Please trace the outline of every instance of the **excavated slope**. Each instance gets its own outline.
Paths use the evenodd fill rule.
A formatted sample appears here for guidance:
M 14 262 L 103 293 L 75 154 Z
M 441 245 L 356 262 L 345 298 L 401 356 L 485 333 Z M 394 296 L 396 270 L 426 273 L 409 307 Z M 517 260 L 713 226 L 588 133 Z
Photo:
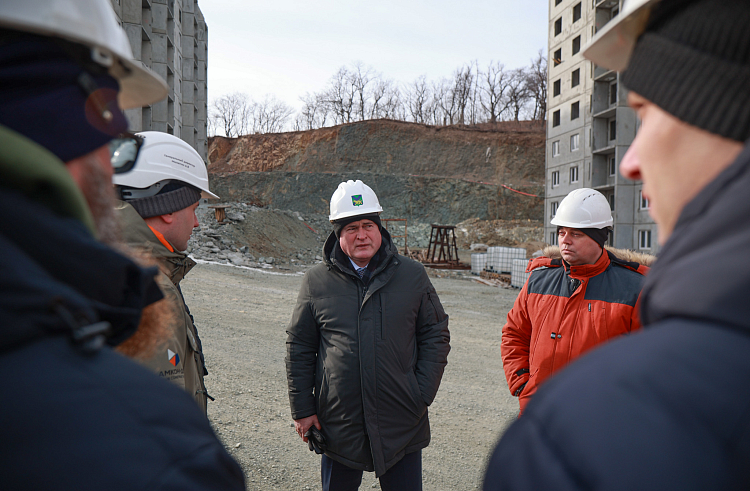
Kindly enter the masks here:
M 326 213 L 330 196 L 340 181 L 359 178 L 376 190 L 384 209 L 384 217 L 401 218 L 425 222 L 454 224 L 469 218 L 492 219 L 542 219 L 543 199 L 514 193 L 501 185 L 541 197 L 544 191 L 544 126 L 534 122 L 504 123 L 466 127 L 438 127 L 387 120 L 367 121 L 310 131 L 246 136 L 235 139 L 213 137 L 209 149 L 209 170 L 212 188 L 224 200 L 239 201 L 308 213 Z

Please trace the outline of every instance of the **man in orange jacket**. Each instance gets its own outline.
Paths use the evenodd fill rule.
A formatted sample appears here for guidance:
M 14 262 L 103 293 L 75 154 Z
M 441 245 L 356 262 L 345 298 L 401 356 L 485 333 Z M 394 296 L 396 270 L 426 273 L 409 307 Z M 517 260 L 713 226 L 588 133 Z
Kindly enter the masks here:
M 551 223 L 558 226 L 559 253 L 556 248 L 548 248 L 545 255 L 532 261 L 527 270 L 532 272 L 507 317 L 507 322 L 502 331 L 501 352 L 504 369 L 510 392 L 519 398 L 521 412 L 542 382 L 554 373 L 588 350 L 609 339 L 640 328 L 636 308 L 647 267 L 636 262 L 623 259 L 603 247 L 613 222 L 609 204 L 602 194 L 592 189 L 582 188 L 573 191 L 564 199 Z

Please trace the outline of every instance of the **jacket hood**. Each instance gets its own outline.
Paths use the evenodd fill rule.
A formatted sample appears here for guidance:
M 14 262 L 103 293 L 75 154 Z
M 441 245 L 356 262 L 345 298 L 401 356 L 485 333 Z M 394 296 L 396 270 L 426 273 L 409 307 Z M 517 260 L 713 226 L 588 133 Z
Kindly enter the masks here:
M 160 268 L 170 279 L 176 286 L 197 263 L 186 255 L 186 253 L 178 251 L 170 251 L 154 234 L 144 220 L 131 205 L 125 202 L 119 201 L 116 206 L 116 210 L 121 221 L 123 239 L 128 246 L 156 260 Z
M 725 325 L 750 333 L 750 302 L 746 299 L 750 288 L 750 255 L 743 253 L 750 243 L 750 201 L 747 197 L 747 191 L 750 187 L 750 145 L 747 145 L 737 160 L 705 187 L 683 210 L 668 241 L 664 245 L 656 262 L 644 285 L 641 309 L 641 319 L 645 326 L 674 317 L 687 318 Z
M 111 325 L 104 335 L 108 344 L 115 346 L 128 338 L 138 329 L 142 308 L 160 299 L 162 295 L 154 279 L 156 268 L 143 268 L 95 239 L 78 219 L 60 217 L 45 206 L 29 200 L 22 193 L 5 189 L 0 194 L 0 211 L 4 217 L 0 224 L 0 267 L 3 271 L 0 281 L 3 294 L 0 298 L 0 321 L 4 327 L 0 332 L 0 347 L 7 347 L 29 341 L 45 333 L 55 331 L 82 334 L 81 328 L 105 321 Z
M 634 263 L 644 266 L 651 267 L 656 260 L 656 256 L 644 253 L 641 253 L 627 249 L 621 249 L 610 247 L 605 245 L 604 249 L 619 259 L 625 262 Z M 551 259 L 562 259 L 559 246 L 553 245 L 543 248 L 543 256 Z

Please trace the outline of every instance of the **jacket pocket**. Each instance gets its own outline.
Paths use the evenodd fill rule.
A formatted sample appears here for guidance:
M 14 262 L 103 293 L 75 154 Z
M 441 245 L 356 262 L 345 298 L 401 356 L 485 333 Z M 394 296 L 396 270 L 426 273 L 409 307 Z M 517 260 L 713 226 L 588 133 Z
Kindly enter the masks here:
M 327 370 L 323 366 L 323 373 L 321 379 L 320 386 L 316 388 L 316 413 L 320 420 L 323 416 L 327 403 L 327 399 L 329 391 L 329 383 Z
M 425 410 L 427 406 L 423 399 L 416 376 L 415 372 L 412 370 L 408 370 L 407 377 L 409 384 L 415 409 L 415 413 L 419 418 L 423 415 Z

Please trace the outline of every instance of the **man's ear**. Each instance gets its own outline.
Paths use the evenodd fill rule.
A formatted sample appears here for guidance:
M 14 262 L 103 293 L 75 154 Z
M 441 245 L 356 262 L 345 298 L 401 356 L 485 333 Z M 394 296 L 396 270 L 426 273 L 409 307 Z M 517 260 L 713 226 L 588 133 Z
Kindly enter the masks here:
M 159 215 L 159 218 L 164 222 L 167 224 L 169 224 L 173 223 L 174 218 L 173 213 L 171 213 L 167 214 Z

